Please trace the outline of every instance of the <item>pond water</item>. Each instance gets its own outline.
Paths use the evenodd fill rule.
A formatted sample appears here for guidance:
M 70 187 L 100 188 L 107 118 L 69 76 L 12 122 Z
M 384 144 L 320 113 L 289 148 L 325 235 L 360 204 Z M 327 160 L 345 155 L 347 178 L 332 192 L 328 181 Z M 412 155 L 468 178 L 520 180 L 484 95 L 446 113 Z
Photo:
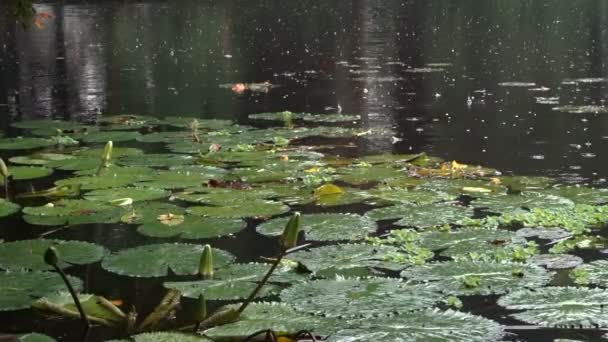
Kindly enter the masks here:
M 305 145 L 338 144 L 321 152 L 357 157 L 374 154 L 412 154 L 421 152 L 450 161 L 496 169 L 503 175 L 551 176 L 559 183 L 606 188 L 608 156 L 604 150 L 608 141 L 608 20 L 608 3 L 599 0 L 551 1 L 399 1 L 361 0 L 326 2 L 226 1 L 181 1 L 52 1 L 36 3 L 36 10 L 50 14 L 43 27 L 24 29 L 8 17 L 6 7 L 0 9 L 0 128 L 8 137 L 28 133 L 11 125 L 18 121 L 36 119 L 72 120 L 91 124 L 108 115 L 127 114 L 149 115 L 160 118 L 184 116 L 204 119 L 228 119 L 244 125 L 266 128 L 272 124 L 249 119 L 248 114 L 289 111 L 322 114 L 340 113 L 361 115 L 355 123 L 329 125 L 356 129 L 358 136 L 327 139 L 314 136 L 296 142 Z M 126 278 L 106 271 L 98 264 L 72 267 L 69 273 L 83 279 L 86 291 L 120 299 L 146 313 L 163 297 L 163 280 Z M 177 238 L 160 239 L 142 235 L 119 224 L 94 224 L 83 228 L 63 230 L 49 234 L 48 238 L 96 242 L 112 251 L 146 244 L 189 241 Z M 64 340 L 76 340 L 80 333 L 77 322 L 51 320 L 27 310 L 0 312 L 0 331 L 9 333 L 42 332 Z M 199 241 L 230 251 L 242 262 L 277 253 L 276 240 L 255 232 L 260 220 L 248 219 L 246 229 L 231 237 Z M 560 338 L 600 341 L 603 331 L 560 328 L 524 329 L 509 329 L 504 341 L 549 341 Z M 465 311 L 510 325 L 524 324 L 496 304 L 497 294 L 462 297 Z M 13 241 L 38 237 L 41 230 L 25 223 L 20 216 L 1 219 L 0 240 Z M 368 203 L 328 208 L 302 203 L 292 207 L 305 212 L 351 212 L 363 214 L 375 206 Z M 235 83 L 264 83 L 275 85 L 266 92 L 231 90 Z M 148 154 L 167 150 L 162 145 L 128 141 L 117 146 L 143 148 Z M 48 187 L 71 173 L 62 170 L 36 183 L 37 189 Z M 94 329 L 91 340 L 124 337 L 114 329 Z M 572 285 L 565 271 L 559 271 L 553 285 Z M 576 253 L 587 261 L 601 258 L 602 254 L 596 250 Z M 18 150 L 2 150 L 2 158 L 28 154 Z M 380 229 L 393 228 L 393 222 L 381 222 Z M 193 301 L 185 299 L 186 311 Z M 41 205 L 36 201 L 21 205 Z

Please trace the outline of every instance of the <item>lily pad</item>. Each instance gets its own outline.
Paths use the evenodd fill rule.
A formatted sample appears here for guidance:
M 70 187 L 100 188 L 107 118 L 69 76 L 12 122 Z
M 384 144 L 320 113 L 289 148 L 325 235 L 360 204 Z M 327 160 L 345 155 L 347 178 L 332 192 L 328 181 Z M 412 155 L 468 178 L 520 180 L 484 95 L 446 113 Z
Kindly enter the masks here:
M 38 166 L 45 165 L 52 161 L 69 159 L 73 159 L 77 157 L 65 154 L 51 153 L 36 153 L 31 155 L 25 156 L 18 156 L 12 157 L 8 160 L 14 164 L 31 165 Z
M 553 274 L 538 266 L 532 265 L 508 262 L 480 262 L 460 260 L 456 261 L 441 262 L 411 267 L 402 272 L 401 276 L 415 282 L 433 283 L 445 293 L 456 295 L 480 295 L 501 294 L 523 287 L 536 288 L 547 284 L 552 278 Z
M 369 194 L 373 196 L 373 200 L 379 200 L 393 203 L 414 204 L 429 204 L 442 201 L 453 200 L 457 197 L 446 193 L 438 191 L 418 190 L 398 187 L 382 186 L 380 187 L 369 190 Z
M 335 245 L 325 246 L 302 251 L 298 251 L 289 255 L 288 258 L 298 262 L 314 274 L 324 274 L 339 273 L 346 270 L 359 269 L 363 268 L 368 269 L 386 269 L 396 271 L 405 268 L 407 264 L 396 262 L 391 260 L 394 255 L 399 255 L 403 253 L 398 247 L 381 245 L 377 246 L 369 244 L 339 244 Z
M 181 292 L 183 296 L 196 299 L 202 294 L 206 300 L 231 300 L 244 299 L 257 287 L 257 283 L 253 281 L 223 280 L 212 279 L 214 280 L 191 281 L 185 282 L 168 282 L 163 285 L 169 289 L 175 289 Z M 262 298 L 278 294 L 282 288 L 274 284 L 266 284 L 255 297 Z
M 100 175 L 92 175 L 61 179 L 54 183 L 58 186 L 71 185 L 80 185 L 81 189 L 86 190 L 93 190 L 124 187 L 151 178 L 152 170 L 147 168 L 137 167 L 124 168 L 122 167 L 112 166 L 107 169 L 103 170 Z M 89 172 L 81 172 L 80 173 L 86 174 Z
M 49 336 L 43 334 L 37 333 L 29 333 L 19 337 L 19 341 L 24 342 L 55 342 L 57 341 L 53 338 Z
M 87 143 L 106 143 L 107 141 L 120 142 L 128 141 L 137 139 L 141 134 L 137 132 L 129 131 L 95 131 L 97 132 L 92 132 L 82 135 L 81 139 Z
M 501 326 L 497 323 L 485 318 L 467 313 L 452 310 L 442 311 L 438 309 L 427 309 L 422 311 L 406 313 L 390 319 L 377 319 L 355 320 L 349 322 L 350 328 L 339 330 L 328 338 L 327 342 L 355 342 L 378 341 L 411 342 L 477 342 L 498 341 L 504 334 Z
M 172 332 L 150 332 L 148 333 L 143 333 L 130 337 L 135 342 L 211 342 L 214 340 L 201 336 L 182 333 Z
M 183 189 L 185 188 L 199 186 L 213 177 L 213 175 L 206 176 L 202 173 L 196 173 L 176 171 L 160 171 L 150 174 L 150 178 L 135 185 L 157 188 L 160 189 Z
M 390 316 L 396 314 L 419 310 L 425 307 L 434 305 L 442 297 L 439 293 L 432 290 L 430 286 L 412 286 L 395 279 L 384 278 L 349 279 L 339 278 L 334 280 L 322 279 L 297 284 L 281 292 L 281 301 L 292 304 L 297 311 L 333 318 L 342 318 Z
M 0 218 L 3 217 L 9 216 L 19 211 L 21 207 L 17 204 L 8 201 L 4 199 L 0 199 Z
M 541 254 L 532 256 L 528 261 L 529 263 L 541 266 L 544 266 L 550 269 L 568 269 L 573 268 L 582 264 L 584 260 L 578 256 L 567 254 Z
M 37 138 L 17 137 L 15 138 L 0 138 L 0 150 L 24 150 L 42 148 L 52 146 L 56 144 L 50 139 Z
M 572 207 L 545 209 L 535 208 L 530 211 L 518 211 L 503 214 L 499 219 L 505 224 L 521 224 L 525 227 L 548 227 L 546 228 L 558 227 L 563 228 L 575 234 L 581 234 L 590 230 L 600 228 L 604 226 L 608 220 L 608 206 L 576 205 Z
M 131 198 L 134 202 L 141 201 L 148 201 L 160 199 L 168 197 L 170 193 L 163 189 L 143 187 L 129 187 L 125 188 L 100 189 L 89 192 L 85 195 L 85 199 L 91 201 L 109 202 L 116 199 L 123 198 Z
M 37 225 L 73 225 L 97 223 L 115 223 L 119 221 L 123 209 L 112 206 L 108 203 L 82 200 L 74 200 L 64 199 L 45 205 L 37 207 L 27 207 L 23 208 L 24 220 L 29 223 Z
M 0 272 L 0 311 L 7 311 L 25 309 L 29 308 L 31 304 L 39 298 L 62 290 L 66 287 L 58 273 L 50 272 L 30 272 L 26 273 L 20 272 Z M 78 278 L 67 276 L 76 290 L 80 290 L 82 282 Z
M 566 198 L 541 192 L 525 191 L 518 194 L 514 194 L 482 197 L 475 199 L 472 203 L 472 205 L 478 208 L 484 208 L 490 211 L 499 213 L 524 208 L 540 208 L 547 209 L 567 207 L 573 207 L 575 203 Z
M 111 303 L 106 299 L 102 297 L 90 294 L 78 294 L 78 298 L 87 317 L 92 322 L 111 327 L 125 324 L 127 320 L 127 316 L 118 308 Z M 71 295 L 68 291 L 62 291 L 39 299 L 31 306 L 36 309 L 59 314 L 64 315 L 69 312 L 74 317 L 78 317 L 79 313 L 77 308 Z
M 588 284 L 592 284 L 597 285 L 603 287 L 608 287 L 608 260 L 596 260 L 589 263 L 584 264 L 577 267 L 572 272 L 570 277 L 575 278 L 575 275 L 583 273 L 584 275 L 584 279 L 583 283 Z
M 377 226 L 375 222 L 367 217 L 354 214 L 306 214 L 301 216 L 302 225 L 301 230 L 305 232 L 307 240 L 318 241 L 357 240 L 365 238 L 368 234 L 373 233 L 377 230 Z M 262 224 L 257 227 L 258 232 L 265 235 L 277 236 L 282 234 L 289 217 L 284 217 L 271 220 Z
M 577 288 L 573 287 L 547 287 L 533 290 L 526 289 L 519 290 L 504 296 L 497 301 L 499 305 L 511 310 L 527 310 L 522 312 L 511 314 L 514 318 L 528 323 L 546 327 L 604 328 L 608 326 L 608 321 L 606 317 L 604 308 L 608 305 L 608 291 L 604 289 Z
M 313 331 L 315 335 L 328 335 L 332 333 L 337 322 L 327 318 L 319 318 L 296 312 L 291 306 L 284 303 L 263 303 L 252 303 L 244 310 L 240 318 L 237 322 L 219 326 L 209 329 L 204 332 L 206 336 L 219 340 L 239 338 L 251 335 L 262 330 L 271 329 L 282 334 L 287 334 L 292 335 L 303 330 Z
M 159 222 L 159 216 L 164 215 L 164 216 L 175 215 L 182 216 L 185 212 L 185 208 L 180 207 L 170 203 L 153 201 L 154 202 L 135 202 L 132 207 L 127 210 L 121 218 L 121 222 L 129 224 L 138 224 L 155 222 Z
M 608 203 L 608 189 L 595 188 L 580 186 L 570 185 L 572 186 L 567 186 L 555 187 L 552 189 L 545 190 L 545 192 L 570 199 L 577 204 L 587 204 L 591 205 Z
M 280 202 L 260 200 L 255 202 L 234 203 L 229 205 L 217 206 L 196 206 L 188 208 L 188 212 L 195 215 L 204 216 L 231 218 L 254 217 L 268 217 L 282 214 L 289 211 L 289 207 Z
M 52 174 L 53 170 L 45 167 L 25 166 L 9 166 L 9 171 L 15 180 L 27 180 L 41 178 L 48 176 Z M 4 184 L 4 178 L 0 176 L 0 184 Z
M 188 244 L 160 244 L 146 245 L 123 250 L 113 253 L 104 259 L 101 266 L 108 271 L 118 274 L 134 277 L 160 277 L 169 275 L 170 272 L 179 275 L 190 275 L 197 274 L 203 246 Z M 220 267 L 231 262 L 235 258 L 231 254 L 219 249 L 213 249 L 215 267 Z
M 303 120 L 308 122 L 325 123 L 341 123 L 352 122 L 360 120 L 362 118 L 358 115 L 336 114 L 306 114 L 302 116 Z
M 375 209 L 366 213 L 366 216 L 376 220 L 382 220 L 400 218 L 395 224 L 402 226 L 415 227 L 419 229 L 423 229 L 448 224 L 456 224 L 460 221 L 469 217 L 474 213 L 472 209 L 460 206 L 445 204 L 440 204 L 418 205 L 405 204 L 385 208 Z
M 191 155 L 169 154 L 143 154 L 141 155 L 134 155 L 122 157 L 117 160 L 116 163 L 125 166 L 135 166 L 158 167 L 168 167 L 178 165 L 186 165 L 194 163 L 194 159 Z
M 74 265 L 84 265 L 96 262 L 102 259 L 107 252 L 105 248 L 96 244 L 80 241 L 71 241 L 40 239 L 34 240 L 25 240 L 10 242 L 0 243 L 0 268 L 7 270 L 14 271 L 23 269 L 34 270 L 52 270 L 53 268 L 44 261 L 44 254 L 50 246 L 54 246 L 57 250 L 59 254 L 59 265 L 64 268 Z
M 216 217 L 205 217 L 186 215 L 181 223 L 175 225 L 164 223 L 158 219 L 153 221 L 149 221 L 138 227 L 138 232 L 144 235 L 155 237 L 173 237 L 178 236 L 185 239 L 197 239 L 217 237 L 231 235 L 240 231 L 246 227 L 246 222 L 240 219 L 235 219 Z

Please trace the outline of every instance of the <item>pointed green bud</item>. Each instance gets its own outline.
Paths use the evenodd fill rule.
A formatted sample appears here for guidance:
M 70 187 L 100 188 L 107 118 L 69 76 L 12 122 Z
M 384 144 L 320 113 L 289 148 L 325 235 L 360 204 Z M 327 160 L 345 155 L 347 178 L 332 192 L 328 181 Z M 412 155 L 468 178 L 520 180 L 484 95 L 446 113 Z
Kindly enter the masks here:
M 48 265 L 55 266 L 57 265 L 59 257 L 59 254 L 55 247 L 51 246 L 45 251 L 44 258 L 44 260 Z
M 209 279 L 213 277 L 214 270 L 213 267 L 213 257 L 211 245 L 207 244 L 204 247 L 200 260 L 199 269 L 199 275 L 205 279 Z
M 195 311 L 194 318 L 195 322 L 202 322 L 207 316 L 207 310 L 206 301 L 203 295 L 204 294 L 200 294 L 197 301 Z
M 8 178 L 10 175 L 10 173 L 7 166 L 2 158 L 0 158 L 0 175 L 5 178 Z
M 287 223 L 283 232 L 281 239 L 281 243 L 282 247 L 286 250 L 295 247 L 297 244 L 298 233 L 299 233 L 301 222 L 300 224 L 300 220 L 301 214 L 297 211 L 290 219 Z
M 102 159 L 106 165 L 108 164 L 111 158 L 113 147 L 113 143 L 112 141 L 108 141 L 105 146 L 104 149 L 102 157 Z

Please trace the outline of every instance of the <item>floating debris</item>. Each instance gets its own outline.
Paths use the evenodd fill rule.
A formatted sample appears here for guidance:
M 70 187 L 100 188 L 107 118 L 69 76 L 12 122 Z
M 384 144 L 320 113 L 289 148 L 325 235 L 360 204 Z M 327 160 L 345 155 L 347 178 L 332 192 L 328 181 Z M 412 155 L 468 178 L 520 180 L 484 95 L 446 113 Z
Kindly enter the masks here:
M 446 70 L 442 68 L 425 67 L 421 67 L 423 68 L 409 68 L 405 70 L 405 72 L 412 73 L 428 73 L 439 72 L 443 72 Z
M 561 83 L 564 84 L 587 83 L 603 83 L 608 82 L 608 79 L 603 77 L 592 77 L 590 78 L 582 78 L 570 79 L 566 79 Z
M 535 99 L 536 103 L 540 104 L 557 105 L 559 104 L 559 97 L 535 97 Z

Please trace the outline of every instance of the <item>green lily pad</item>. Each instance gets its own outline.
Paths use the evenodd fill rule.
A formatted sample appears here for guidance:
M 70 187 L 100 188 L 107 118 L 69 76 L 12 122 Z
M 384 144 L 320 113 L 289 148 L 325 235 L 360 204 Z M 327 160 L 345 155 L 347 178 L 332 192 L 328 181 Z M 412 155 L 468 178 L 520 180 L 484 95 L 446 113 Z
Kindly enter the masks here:
M 538 266 L 518 263 L 506 262 L 470 261 L 461 260 L 457 261 L 440 262 L 410 267 L 402 272 L 401 276 L 415 282 L 433 283 L 445 293 L 456 295 L 479 295 L 502 294 L 523 287 L 536 288 L 547 284 L 552 278 L 553 274 Z
M 155 126 L 162 121 L 158 118 L 150 116 L 127 114 L 122 114 L 118 115 L 104 116 L 98 120 L 98 124 L 102 126 L 108 130 L 137 130 L 148 127 Z
M 53 338 L 49 336 L 43 334 L 37 333 L 29 333 L 19 337 L 19 341 L 24 342 L 55 342 L 57 341 Z
M 120 165 L 127 166 L 135 166 L 158 167 L 166 167 L 178 165 L 186 165 L 194 163 L 194 158 L 188 155 L 168 154 L 144 154 L 140 155 L 134 155 L 122 157 L 115 162 Z
M 573 255 L 567 254 L 539 254 L 531 257 L 528 262 L 535 265 L 543 266 L 550 269 L 568 269 L 573 268 L 582 264 L 583 260 L 581 257 Z
M 105 143 L 108 141 L 118 142 L 122 142 L 134 140 L 138 138 L 141 134 L 137 132 L 129 131 L 97 131 L 85 134 L 80 137 L 84 142 L 89 143 Z
M 126 168 L 112 166 L 104 171 L 103 169 L 99 176 L 95 175 L 67 178 L 56 181 L 55 185 L 60 186 L 75 185 L 79 185 L 82 190 L 93 190 L 124 187 L 145 180 L 150 179 L 151 169 L 138 167 Z
M 219 206 L 228 205 L 240 202 L 253 202 L 268 199 L 277 195 L 271 188 L 261 187 L 240 189 L 224 188 L 199 187 L 187 189 L 183 192 L 174 194 L 174 198 L 191 203 L 201 203 Z
M 190 275 L 197 274 L 203 246 L 190 244 L 160 244 L 146 245 L 123 250 L 113 253 L 105 258 L 102 263 L 102 267 L 110 272 L 122 275 L 134 277 L 160 277 L 169 275 L 171 272 L 178 275 Z M 214 263 L 214 267 L 220 267 L 231 262 L 235 258 L 231 254 L 219 249 L 213 249 Z
M 289 207 L 280 202 L 260 200 L 259 201 L 253 202 L 234 203 L 229 205 L 217 206 L 196 206 L 188 208 L 188 212 L 195 215 L 204 216 L 231 218 L 254 217 L 268 217 L 282 214 L 289 211 Z
M 0 150 L 24 150 L 42 148 L 52 146 L 56 144 L 50 139 L 37 138 L 17 137 L 15 138 L 0 138 Z
M 318 241 L 357 240 L 365 238 L 368 234 L 373 233 L 377 230 L 377 226 L 375 222 L 367 217 L 354 214 L 306 214 L 301 216 L 302 225 L 301 230 L 305 232 L 307 240 Z M 258 232 L 265 235 L 277 236 L 282 234 L 289 217 L 284 217 L 271 220 L 262 224 L 257 227 Z
M 159 171 L 150 175 L 150 178 L 142 182 L 137 183 L 136 185 L 163 189 L 181 189 L 198 186 L 213 178 L 213 176 L 206 176 L 202 173 L 193 173 L 186 171 L 185 172 L 179 171 Z
M 233 323 L 218 326 L 204 331 L 205 335 L 218 340 L 232 340 L 242 338 L 253 334 L 262 330 L 271 329 L 280 335 L 285 334 L 292 335 L 303 330 L 313 331 L 315 335 L 328 335 L 332 333 L 337 322 L 331 319 L 323 318 L 323 319 L 296 312 L 291 306 L 284 303 L 252 303 L 244 310 L 239 320 Z M 237 308 L 237 304 L 231 307 Z
M 36 153 L 31 155 L 25 156 L 16 156 L 9 159 L 10 162 L 16 164 L 29 165 L 40 166 L 45 165 L 52 161 L 62 160 L 69 159 L 73 159 L 77 157 L 65 154 L 51 153 Z
M 380 187 L 369 190 L 369 194 L 372 196 L 374 201 L 384 201 L 393 203 L 414 204 L 430 204 L 442 201 L 453 200 L 457 197 L 443 192 L 437 191 L 418 190 L 405 188 L 385 186 Z
M 0 311 L 9 311 L 29 308 L 31 304 L 39 298 L 62 290 L 66 287 L 58 273 L 50 272 L 30 272 L 26 273 L 20 272 L 0 272 Z M 69 280 L 76 290 L 80 290 L 82 282 L 77 278 L 68 275 Z
M 89 192 L 85 195 L 85 199 L 91 201 L 109 202 L 116 199 L 125 198 L 131 198 L 134 202 L 139 201 L 148 201 L 160 199 L 168 197 L 170 193 L 164 189 L 160 189 L 144 187 L 127 187 L 125 188 L 99 189 Z
M 199 129 L 218 130 L 229 128 L 235 123 L 231 120 L 217 119 L 203 119 L 195 117 L 168 116 L 164 118 L 161 122 L 162 124 L 180 128 L 190 128 L 193 121 L 197 121 Z
M 101 161 L 100 157 L 76 157 L 78 158 L 73 158 L 57 160 L 54 160 L 47 163 L 46 166 L 61 170 L 69 171 L 88 170 L 96 169 L 100 166 Z
M 549 228 L 556 227 L 563 228 L 575 234 L 581 234 L 590 230 L 600 228 L 605 226 L 608 219 L 608 206 L 575 205 L 574 207 L 568 207 L 548 209 L 535 208 L 530 211 L 517 211 L 503 214 L 500 218 L 501 222 L 505 224 L 520 224 L 526 227 L 545 227 Z
M 129 224 L 138 224 L 158 222 L 161 215 L 175 215 L 182 218 L 185 213 L 185 208 L 174 205 L 169 203 L 153 201 L 154 202 L 135 202 L 129 210 L 127 210 L 121 218 L 121 222 Z
M 45 167 L 25 166 L 9 166 L 9 171 L 15 180 L 27 180 L 41 178 L 48 176 L 52 174 L 53 170 Z M 0 176 L 0 184 L 4 184 L 4 178 Z
M 576 186 L 572 185 L 568 186 L 555 187 L 551 189 L 545 190 L 545 192 L 559 196 L 561 196 L 571 200 L 577 204 L 587 204 L 591 205 L 608 203 L 608 189 L 604 189 L 594 188 L 582 186 Z
M 240 219 L 234 219 L 218 217 L 205 217 L 186 215 L 181 223 L 173 225 L 169 225 L 158 220 L 149 221 L 138 227 L 138 232 L 146 236 L 159 237 L 173 237 L 178 236 L 185 239 L 197 239 L 218 237 L 235 234 L 246 227 L 246 222 Z
M 360 120 L 362 118 L 358 115 L 338 114 L 306 114 L 302 116 L 303 120 L 308 122 L 327 123 L 337 123 L 352 122 Z
M 411 342 L 476 342 L 499 341 L 504 334 L 502 327 L 494 321 L 478 316 L 467 313 L 452 310 L 442 311 L 438 309 L 425 309 L 427 310 L 406 313 L 390 319 L 370 319 L 349 321 L 350 328 L 342 329 L 331 335 L 326 341 L 331 342 L 355 342 L 378 341 Z
M 596 260 L 589 263 L 584 264 L 577 267 L 572 271 L 570 275 L 573 280 L 576 280 L 576 274 L 584 274 L 584 281 L 579 280 L 578 283 L 592 284 L 603 287 L 608 287 L 608 260 Z
M 0 199 L 0 218 L 3 217 L 9 216 L 19 211 L 21 208 L 19 205 L 8 201 L 4 199 Z
M 143 333 L 130 337 L 135 342 L 214 342 L 210 339 L 202 336 L 182 333 L 172 332 L 151 332 L 147 333 Z
M 402 204 L 398 205 L 374 209 L 366 213 L 367 217 L 376 220 L 401 219 L 395 223 L 401 226 L 417 227 L 415 228 L 423 229 L 446 224 L 456 224 L 461 220 L 468 218 L 473 215 L 473 210 L 465 207 L 446 204 L 432 204 L 424 205 Z
M 117 147 L 115 143 L 112 152 L 112 159 L 115 159 L 128 156 L 132 156 L 141 155 L 145 153 L 140 149 L 136 148 L 122 147 Z M 104 147 L 89 147 L 87 148 L 79 149 L 74 155 L 78 157 L 91 157 L 96 158 L 99 160 L 103 154 L 104 150 Z
M 163 285 L 169 289 L 175 289 L 181 292 L 183 296 L 196 299 L 202 294 L 206 300 L 231 300 L 244 299 L 257 287 L 257 283 L 252 281 L 219 280 L 218 279 L 209 280 L 182 282 L 167 282 Z M 266 284 L 255 297 L 262 298 L 280 293 L 281 287 L 274 284 Z
M 540 208 L 547 209 L 567 207 L 573 207 L 575 203 L 566 198 L 541 192 L 525 191 L 518 194 L 514 194 L 482 197 L 475 199 L 472 203 L 473 206 L 479 208 L 484 208 L 490 211 L 499 213 L 524 208 Z
M 12 123 L 11 126 L 18 128 L 25 129 L 50 129 L 55 131 L 60 130 L 77 130 L 82 129 L 83 125 L 77 122 L 56 120 L 44 119 L 36 119 L 34 120 L 24 120 Z
M 12 271 L 24 269 L 33 270 L 52 270 L 53 268 L 44 261 L 44 254 L 50 246 L 54 246 L 57 250 L 59 254 L 59 266 L 65 268 L 74 265 L 84 265 L 96 262 L 102 259 L 107 252 L 105 248 L 96 244 L 80 241 L 71 241 L 40 239 L 34 240 L 25 240 L 10 242 L 0 243 L 0 268 Z
M 408 264 L 392 261 L 392 256 L 402 254 L 402 252 L 398 247 L 382 245 L 378 246 L 368 244 L 340 244 L 320 247 L 308 250 L 298 251 L 289 255 L 288 258 L 301 264 L 307 269 L 315 274 L 328 274 L 357 268 L 374 269 L 386 269 L 395 271 L 404 269 Z
M 282 301 L 293 305 L 296 311 L 319 315 L 324 317 L 335 318 L 373 317 L 386 316 L 418 310 L 421 308 L 433 305 L 443 297 L 438 293 L 434 291 L 428 286 L 412 286 L 395 279 L 383 278 L 348 279 L 339 278 L 334 280 L 321 279 L 297 284 L 282 291 L 281 296 Z
M 548 327 L 604 328 L 608 326 L 608 321 L 606 317 L 604 308 L 608 305 L 608 290 L 596 288 L 597 289 L 567 287 L 547 287 L 539 289 L 522 289 L 501 297 L 498 301 L 499 305 L 511 310 L 527 310 L 522 312 L 515 313 L 510 315 L 516 319 L 532 324 Z
M 388 166 L 355 166 L 348 168 L 342 168 L 338 169 L 336 179 L 351 184 L 363 184 L 376 181 L 402 177 L 405 175 L 404 171 Z
M 63 199 L 43 206 L 35 207 L 27 207 L 23 208 L 24 220 L 30 224 L 39 225 L 74 225 L 98 223 L 114 223 L 118 222 L 122 214 L 123 209 L 112 206 L 108 203 L 92 201 Z

